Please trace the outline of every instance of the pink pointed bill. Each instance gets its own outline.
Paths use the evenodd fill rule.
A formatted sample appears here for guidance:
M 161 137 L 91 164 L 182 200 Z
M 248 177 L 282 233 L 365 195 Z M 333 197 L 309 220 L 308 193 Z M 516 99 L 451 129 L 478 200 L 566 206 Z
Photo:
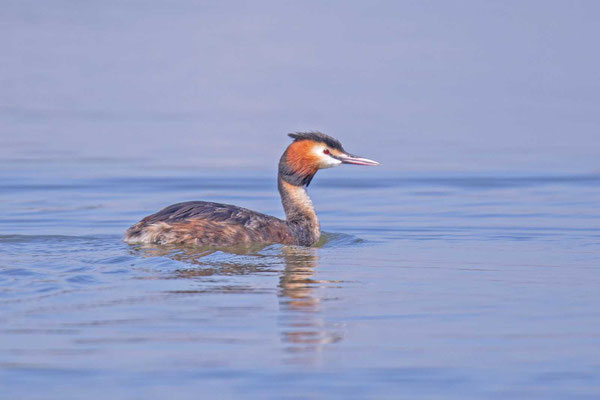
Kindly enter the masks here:
M 342 163 L 347 164 L 361 165 L 368 166 L 373 166 L 380 165 L 380 163 L 376 161 L 348 154 L 338 157 L 338 158 Z

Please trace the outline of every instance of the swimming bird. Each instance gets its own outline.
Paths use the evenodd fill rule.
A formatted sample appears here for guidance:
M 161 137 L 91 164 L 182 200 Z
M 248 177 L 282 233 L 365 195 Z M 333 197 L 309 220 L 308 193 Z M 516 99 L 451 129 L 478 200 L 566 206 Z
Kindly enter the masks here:
M 284 220 L 247 209 L 232 205 L 200 201 L 191 201 L 171 205 L 154 214 L 147 216 L 127 230 L 123 239 L 127 243 L 187 244 L 203 246 L 231 246 L 279 243 L 291 245 L 310 246 L 317 244 L 320 237 L 320 229 L 317 217 L 306 189 L 318 170 L 348 164 L 371 166 L 380 165 L 376 161 L 356 156 L 346 152 L 338 140 L 320 132 L 303 132 L 288 134 L 294 140 L 286 149 L 279 161 L 278 174 L 278 188 L 286 217 Z

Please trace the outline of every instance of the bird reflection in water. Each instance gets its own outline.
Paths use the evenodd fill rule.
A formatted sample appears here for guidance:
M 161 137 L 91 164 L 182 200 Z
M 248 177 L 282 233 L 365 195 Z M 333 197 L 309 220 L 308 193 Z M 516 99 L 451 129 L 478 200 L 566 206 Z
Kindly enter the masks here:
M 190 266 L 186 268 L 179 268 L 169 273 L 168 278 L 198 278 L 212 276 L 248 275 L 262 273 L 275 273 L 279 270 L 268 261 L 271 256 L 260 252 L 264 247 L 250 247 L 222 249 L 172 245 L 166 246 L 156 246 L 138 245 L 129 247 L 137 256 L 148 257 L 166 257 Z M 224 255 L 216 260 L 206 258 L 222 250 Z M 228 292 L 235 291 L 235 286 L 230 284 Z M 209 288 L 198 292 L 216 291 Z
M 138 255 L 149 257 L 165 257 L 188 264 L 191 268 L 178 268 L 168 277 L 179 279 L 183 278 L 196 279 L 205 277 L 275 273 L 281 273 L 278 292 L 280 313 L 279 318 L 282 331 L 282 339 L 286 353 L 291 356 L 290 362 L 316 362 L 318 355 L 326 345 L 340 341 L 342 337 L 339 327 L 327 322 L 321 309 L 326 289 L 339 281 L 327 281 L 315 279 L 315 270 L 318 264 L 317 249 L 304 247 L 274 245 L 263 248 L 244 248 L 236 249 L 228 248 L 223 255 L 224 259 L 210 260 L 206 258 L 218 250 L 178 246 L 162 246 L 154 247 L 132 246 L 132 251 Z M 253 291 L 251 287 L 245 285 L 242 287 L 225 285 L 216 287 L 212 286 L 192 291 L 197 293 L 221 291 L 229 293 Z M 283 271 L 279 268 L 283 263 Z
M 325 286 L 334 282 L 314 279 L 317 262 L 316 248 L 283 247 L 281 251 L 285 261 L 285 268 L 280 278 L 280 290 L 279 294 L 281 314 L 282 336 L 287 351 L 301 355 L 307 355 L 319 353 L 325 345 L 342 340 L 341 334 L 323 318 L 321 311 L 321 304 L 323 297 L 319 294 Z

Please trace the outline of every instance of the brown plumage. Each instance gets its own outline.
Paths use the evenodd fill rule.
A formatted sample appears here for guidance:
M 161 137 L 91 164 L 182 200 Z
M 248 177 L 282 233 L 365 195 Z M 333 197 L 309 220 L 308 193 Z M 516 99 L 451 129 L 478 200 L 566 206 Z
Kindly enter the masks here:
M 229 246 L 257 243 L 270 243 L 274 242 L 292 244 L 293 240 L 285 222 L 277 218 L 232 205 L 198 201 L 191 201 L 172 205 L 156 213 L 146 217 L 127 230 L 125 240 L 130 243 L 141 242 L 165 244 L 183 244 Z
M 333 167 L 343 163 L 363 165 L 378 165 L 377 162 L 348 154 L 337 140 L 319 132 L 289 134 L 295 140 L 288 147 L 280 159 L 278 177 L 278 187 L 286 216 L 284 220 L 236 206 L 211 202 L 193 201 L 175 204 L 144 218 L 126 231 L 124 241 L 131 243 L 185 244 L 204 246 L 230 246 L 277 243 L 308 246 L 316 244 L 320 236 L 319 222 L 305 188 L 319 169 Z
M 288 146 L 283 156 L 286 164 L 293 172 L 299 176 L 314 176 L 318 170 L 318 164 L 317 155 L 312 152 L 311 150 L 314 145 L 313 141 L 305 140 L 298 141 L 295 141 Z

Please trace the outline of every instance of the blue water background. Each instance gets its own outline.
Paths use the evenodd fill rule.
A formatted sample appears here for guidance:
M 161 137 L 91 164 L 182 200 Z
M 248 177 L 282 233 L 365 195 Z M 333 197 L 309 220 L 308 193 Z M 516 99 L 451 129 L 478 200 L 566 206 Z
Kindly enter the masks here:
M 595 399 L 600 396 L 600 55 L 595 51 L 600 7 L 596 2 L 529 1 L 516 3 L 464 1 L 442 2 L 274 2 L 112 1 L 95 2 L 4 0 L 0 14 L 0 278 L 0 399 L 191 398 Z M 379 168 L 344 167 L 319 172 L 309 189 L 325 234 L 319 247 L 307 249 L 275 245 L 243 251 L 127 246 L 120 239 L 124 230 L 142 217 L 172 203 L 188 200 L 222 201 L 283 217 L 275 180 L 277 159 L 288 142 L 287 131 L 319 129 L 338 137 L 349 151 L 383 162 Z

